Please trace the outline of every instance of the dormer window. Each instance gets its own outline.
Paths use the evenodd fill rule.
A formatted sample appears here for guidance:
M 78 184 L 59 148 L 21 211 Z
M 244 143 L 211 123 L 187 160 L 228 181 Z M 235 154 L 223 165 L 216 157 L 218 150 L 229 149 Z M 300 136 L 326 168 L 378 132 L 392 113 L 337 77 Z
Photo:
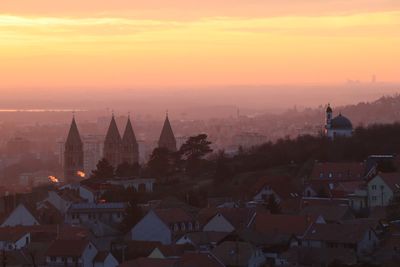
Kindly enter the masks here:
M 190 221 L 188 224 L 188 230 L 191 231 L 193 230 L 193 225 Z
M 174 226 L 174 230 L 176 233 L 179 229 L 179 227 L 177 223 L 175 223 Z
M 181 230 L 184 231 L 186 230 L 186 227 L 185 223 L 181 223 Z

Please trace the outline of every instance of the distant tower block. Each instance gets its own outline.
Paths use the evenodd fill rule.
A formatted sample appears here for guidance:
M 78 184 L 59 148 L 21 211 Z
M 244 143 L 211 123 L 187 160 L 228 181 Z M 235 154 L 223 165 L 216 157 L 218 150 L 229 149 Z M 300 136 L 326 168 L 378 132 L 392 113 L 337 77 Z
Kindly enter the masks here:
M 139 162 L 139 151 L 138 144 L 129 116 L 128 119 L 124 134 L 122 140 L 122 163 L 126 162 L 130 164 L 134 164 Z
M 83 171 L 84 167 L 84 160 L 83 145 L 77 126 L 75 121 L 75 117 L 73 117 L 72 121 L 68 135 L 65 145 L 64 156 L 64 180 L 73 180 L 78 178 L 78 172 Z
M 160 137 L 158 143 L 158 147 L 161 148 L 166 148 L 170 151 L 172 152 L 176 152 L 177 150 L 176 140 L 174 135 L 168 116 L 168 112 L 165 119 L 165 120 Z
M 121 163 L 121 152 L 122 140 L 113 114 L 106 136 L 104 143 L 104 147 L 103 154 L 104 158 L 115 168 Z

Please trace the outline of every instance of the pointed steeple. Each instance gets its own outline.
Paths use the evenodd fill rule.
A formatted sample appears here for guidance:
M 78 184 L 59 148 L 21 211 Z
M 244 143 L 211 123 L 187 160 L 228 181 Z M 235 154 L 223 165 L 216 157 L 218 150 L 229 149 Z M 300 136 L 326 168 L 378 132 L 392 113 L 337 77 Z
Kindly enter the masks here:
M 121 137 L 116 123 L 114 115 L 112 115 L 112 118 L 106 135 L 105 142 L 119 142 L 121 141 Z
M 82 142 L 77 125 L 75 119 L 75 117 L 73 117 L 69 132 L 67 137 L 66 144 L 81 144 Z
M 134 131 L 131 122 L 130 118 L 128 115 L 128 120 L 126 126 L 122 140 L 122 160 L 121 158 L 122 163 L 126 162 L 130 164 L 134 164 L 139 162 L 139 152 L 138 145 Z
M 170 122 L 168 116 L 168 112 L 167 112 L 166 116 L 159 140 L 158 145 L 159 147 L 163 147 L 173 152 L 177 151 L 176 145 L 176 141 Z
M 81 139 L 75 119 L 75 117 L 73 117 L 69 132 L 65 143 L 64 156 L 64 162 L 63 166 L 64 170 L 64 179 L 67 181 L 73 181 L 80 178 L 77 176 L 78 171 L 83 171 L 84 167 L 84 162 L 83 158 L 84 156 L 83 147 L 83 143 Z
M 128 120 L 125 129 L 124 134 L 122 138 L 123 143 L 135 143 L 137 142 L 136 138 L 131 122 L 130 117 L 128 117 Z
M 103 156 L 115 169 L 120 163 L 121 165 L 121 157 L 122 159 L 121 150 L 122 142 L 121 138 L 115 119 L 114 115 L 113 113 L 112 118 L 105 138 L 103 152 Z

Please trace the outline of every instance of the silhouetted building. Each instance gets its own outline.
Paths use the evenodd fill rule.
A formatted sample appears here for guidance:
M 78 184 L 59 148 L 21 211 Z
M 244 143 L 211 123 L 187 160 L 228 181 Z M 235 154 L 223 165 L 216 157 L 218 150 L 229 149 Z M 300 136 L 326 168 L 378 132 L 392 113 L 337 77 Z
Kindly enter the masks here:
M 117 167 L 121 162 L 121 152 L 122 140 L 113 114 L 111 121 L 104 143 L 104 147 L 103 156 L 112 166 Z
M 326 118 L 325 133 L 329 138 L 333 139 L 340 136 L 343 137 L 348 137 L 352 136 L 353 131 L 353 127 L 351 121 L 340 113 L 339 115 L 332 119 L 332 115 L 333 111 L 329 104 L 326 110 Z
M 83 156 L 84 158 L 83 148 L 83 144 L 74 118 L 73 118 L 66 142 L 65 141 L 64 158 L 64 179 L 69 180 L 74 179 L 78 177 L 78 173 L 84 169 Z
M 168 114 L 167 114 L 162 130 L 158 143 L 158 147 L 162 148 L 166 148 L 170 151 L 174 152 L 177 151 L 176 139 L 175 138 L 171 125 L 169 121 Z
M 130 164 L 138 163 L 139 161 L 139 153 L 138 144 L 129 116 L 128 119 L 124 134 L 122 140 L 122 149 L 121 153 L 122 163 L 126 162 Z

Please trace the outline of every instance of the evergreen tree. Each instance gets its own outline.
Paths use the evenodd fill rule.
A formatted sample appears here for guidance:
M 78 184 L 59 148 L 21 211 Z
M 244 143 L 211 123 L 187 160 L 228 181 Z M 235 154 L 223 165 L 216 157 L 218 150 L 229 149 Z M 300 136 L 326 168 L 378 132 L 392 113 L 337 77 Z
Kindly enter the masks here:
M 231 169 L 228 165 L 226 156 L 224 151 L 220 151 L 218 154 L 218 156 L 216 162 L 216 168 L 214 176 L 214 183 L 217 184 L 221 184 L 225 182 L 225 181 L 229 181 L 233 176 L 233 173 Z
M 132 164 L 127 163 L 129 162 L 125 162 L 119 165 L 118 166 L 115 172 L 116 176 L 119 177 L 133 177 L 139 175 L 140 166 L 138 163 Z
M 155 148 L 152 153 L 149 160 L 148 165 L 151 174 L 154 175 L 159 178 L 171 175 L 173 173 L 175 164 L 174 158 L 175 160 L 174 154 L 175 153 L 171 152 L 166 148 L 160 147 L 162 148 Z
M 103 158 L 104 159 L 100 160 L 96 166 L 96 169 L 92 171 L 91 177 L 89 178 L 100 179 L 109 179 L 114 177 L 114 168 L 107 160 Z
M 198 174 L 201 169 L 202 161 L 205 156 L 213 151 L 210 146 L 211 142 L 207 140 L 208 135 L 204 134 L 198 134 L 200 135 L 190 137 L 180 148 L 179 153 L 180 160 L 184 162 L 185 170 L 192 175 Z

